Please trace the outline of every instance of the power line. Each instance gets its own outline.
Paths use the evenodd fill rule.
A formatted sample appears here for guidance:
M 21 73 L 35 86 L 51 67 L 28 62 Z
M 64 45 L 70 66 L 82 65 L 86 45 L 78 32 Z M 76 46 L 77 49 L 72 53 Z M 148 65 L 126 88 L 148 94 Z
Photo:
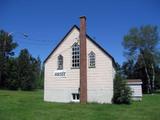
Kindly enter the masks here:
M 68 47 L 70 48 L 67 48 L 57 54 L 56 53 L 53 57 L 52 55 L 53 59 L 57 59 L 57 57 L 61 54 L 65 54 L 63 53 L 68 52 L 68 50 L 72 49 L 72 47 Z
M 37 45 L 37 44 L 40 45 L 41 44 L 41 45 L 43 45 L 47 43 L 47 44 L 51 44 L 52 41 L 49 40 L 37 40 L 37 39 L 35 40 L 35 39 L 31 39 L 28 34 L 25 33 L 22 33 L 22 32 L 10 32 L 10 33 L 8 33 L 8 36 L 12 35 L 14 37 L 14 34 L 18 34 L 20 35 L 23 36 L 23 39 L 17 41 L 20 41 L 20 42 L 23 41 L 24 42 L 25 41 L 27 43 L 28 42 L 29 44 L 34 44 L 34 45 Z M 40 44 L 39 43 L 40 43 Z M 42 43 L 42 44 L 41 43 Z

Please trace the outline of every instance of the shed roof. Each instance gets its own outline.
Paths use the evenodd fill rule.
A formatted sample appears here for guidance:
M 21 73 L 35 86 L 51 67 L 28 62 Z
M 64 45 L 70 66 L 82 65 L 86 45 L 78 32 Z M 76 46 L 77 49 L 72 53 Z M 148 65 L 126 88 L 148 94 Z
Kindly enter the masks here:
M 142 84 L 142 80 L 140 79 L 127 79 L 127 84 Z

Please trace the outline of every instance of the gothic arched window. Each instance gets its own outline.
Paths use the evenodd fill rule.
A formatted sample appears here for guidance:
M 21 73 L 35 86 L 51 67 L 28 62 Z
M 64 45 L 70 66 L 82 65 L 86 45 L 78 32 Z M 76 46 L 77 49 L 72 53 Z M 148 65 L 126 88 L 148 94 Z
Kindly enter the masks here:
M 95 54 L 92 50 L 89 54 L 89 67 L 91 68 L 95 68 Z
M 63 69 L 63 57 L 64 56 L 60 55 L 58 57 L 58 68 L 56 69 L 61 70 Z

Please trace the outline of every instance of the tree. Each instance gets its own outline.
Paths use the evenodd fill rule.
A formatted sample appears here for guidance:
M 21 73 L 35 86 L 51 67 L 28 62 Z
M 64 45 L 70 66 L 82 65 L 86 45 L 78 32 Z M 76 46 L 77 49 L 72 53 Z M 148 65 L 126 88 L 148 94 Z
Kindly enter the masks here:
M 155 89 L 160 89 L 160 67 L 156 66 L 155 69 L 155 75 L 156 73 L 155 78 Z
M 36 85 L 38 88 L 42 88 L 42 84 L 41 86 L 42 82 L 42 80 L 41 76 L 42 72 L 41 67 L 41 61 L 39 57 L 36 58 L 38 59 L 34 59 L 33 65 L 34 69 L 35 73 L 34 71 L 36 78 Z
M 0 88 L 4 88 L 16 90 L 18 89 L 27 90 L 32 90 L 36 88 L 37 86 L 41 86 L 38 88 L 42 88 L 43 86 L 43 74 L 41 68 L 41 62 L 39 56 L 37 59 L 31 56 L 26 48 L 20 51 L 20 55 L 18 57 L 14 57 L 14 52 L 13 50 L 18 46 L 17 43 L 13 42 L 13 39 L 10 33 L 8 33 L 2 30 L 0 30 Z M 25 35 L 24 35 L 25 37 L 27 36 Z
M 11 57 L 12 58 L 8 59 L 6 69 L 7 67 L 7 76 L 5 84 L 8 89 L 15 90 L 19 89 L 18 74 L 18 69 L 17 58 Z
M 146 25 L 148 26 L 143 26 L 139 28 L 132 28 L 127 35 L 124 36 L 124 39 L 122 44 L 126 50 L 125 53 L 126 56 L 128 60 L 134 60 L 136 64 L 138 58 L 142 61 L 140 65 L 141 65 L 141 69 L 143 67 L 145 71 L 145 75 L 147 79 L 147 93 L 149 93 L 154 89 L 155 75 L 155 65 L 156 67 L 159 63 L 160 57 L 160 52 L 158 48 L 158 45 L 160 40 L 158 34 L 158 30 L 156 26 Z
M 120 64 L 116 62 L 115 67 L 116 73 L 121 74 L 122 74 L 121 64 L 120 66 Z
M 32 68 L 33 68 L 32 72 L 33 72 L 35 76 L 36 86 L 38 88 L 43 88 L 43 69 L 41 65 L 41 61 L 39 57 L 35 58 L 37 59 L 33 58 L 32 58 L 31 62 L 32 60 Z
M 19 75 L 20 88 L 23 90 L 31 90 L 35 89 L 36 85 L 35 84 L 35 75 L 33 71 L 34 71 L 33 63 L 33 59 L 29 53 L 27 49 L 23 49 L 23 51 L 22 49 L 18 58 L 19 73 L 18 77 Z
M 133 60 L 129 60 L 126 62 L 124 62 L 121 69 L 122 69 L 122 74 L 123 72 L 124 77 L 128 79 L 129 77 L 131 79 L 135 77 L 134 74 L 134 65 L 135 65 Z
M 40 88 L 44 88 L 44 65 L 42 65 L 41 75 Z
M 117 73 L 114 80 L 114 91 L 113 100 L 112 98 L 113 103 L 120 104 L 130 104 L 131 102 L 131 91 L 129 87 L 127 86 L 126 82 L 122 77 L 121 75 Z
M 9 57 L 14 55 L 14 54 L 13 50 L 18 46 L 17 43 L 13 42 L 13 39 L 11 35 L 10 35 L 6 32 L 2 30 L 0 30 L 0 87 L 5 87 L 6 77 L 7 77 L 6 74 L 7 74 L 6 67 L 7 61 L 9 58 Z

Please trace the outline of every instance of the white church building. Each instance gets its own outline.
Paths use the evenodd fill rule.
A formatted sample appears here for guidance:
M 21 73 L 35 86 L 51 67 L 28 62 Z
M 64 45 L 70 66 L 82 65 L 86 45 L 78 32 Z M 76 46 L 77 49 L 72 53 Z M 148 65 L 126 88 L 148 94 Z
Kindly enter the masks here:
M 88 102 L 107 103 L 111 103 L 113 95 L 113 82 L 115 74 L 115 67 L 114 69 L 115 63 L 114 58 L 106 51 L 94 40 L 90 36 L 86 34 L 86 19 L 83 15 L 80 19 L 80 29 L 78 26 L 74 25 L 58 44 L 51 52 L 44 62 L 45 68 L 44 92 L 44 101 L 63 102 L 67 103 L 72 102 L 80 102 L 84 103 Z

